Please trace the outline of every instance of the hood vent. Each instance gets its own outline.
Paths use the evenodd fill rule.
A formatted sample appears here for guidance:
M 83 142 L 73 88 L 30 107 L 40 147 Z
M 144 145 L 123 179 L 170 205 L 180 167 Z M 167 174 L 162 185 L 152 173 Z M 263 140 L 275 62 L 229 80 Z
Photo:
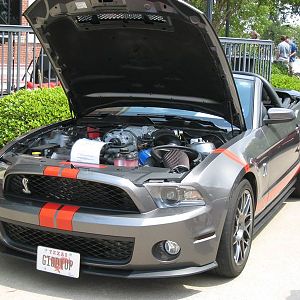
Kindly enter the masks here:
M 162 16 L 155 14 L 150 14 L 130 13 L 101 13 L 103 14 L 93 15 L 85 15 L 77 16 L 76 19 L 78 23 L 83 24 L 89 23 L 92 24 L 98 24 L 103 21 L 122 21 L 126 22 L 131 21 L 143 21 L 146 23 L 167 23 L 167 20 Z

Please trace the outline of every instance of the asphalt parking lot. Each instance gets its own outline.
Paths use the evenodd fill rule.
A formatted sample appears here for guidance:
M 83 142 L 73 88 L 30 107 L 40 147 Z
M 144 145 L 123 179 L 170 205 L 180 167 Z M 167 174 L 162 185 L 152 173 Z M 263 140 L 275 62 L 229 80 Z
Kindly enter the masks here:
M 5 257 L 0 257 L 0 299 L 138 299 L 254 299 L 282 299 L 293 300 L 300 299 L 300 199 L 291 198 L 286 202 L 275 216 L 254 240 L 249 260 L 245 270 L 238 278 L 231 280 L 218 278 L 205 274 L 181 278 L 146 280 L 128 280 L 89 276 L 85 275 L 76 280 L 35 271 L 33 265 Z

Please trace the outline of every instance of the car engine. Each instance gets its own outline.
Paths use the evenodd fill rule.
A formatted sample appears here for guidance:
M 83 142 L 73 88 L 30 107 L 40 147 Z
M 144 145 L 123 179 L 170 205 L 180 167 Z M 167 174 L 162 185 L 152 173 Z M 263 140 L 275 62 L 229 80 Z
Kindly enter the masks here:
M 105 165 L 112 165 L 118 168 L 120 167 L 131 168 L 150 167 L 169 168 L 171 172 L 183 173 L 188 171 L 198 164 L 226 141 L 224 135 L 215 132 L 182 130 L 178 128 L 165 128 L 157 126 L 143 126 L 121 125 L 113 127 L 104 127 L 92 125 L 62 125 L 57 128 L 49 131 L 40 135 L 36 138 L 23 143 L 17 153 L 74 163 L 91 163 Z

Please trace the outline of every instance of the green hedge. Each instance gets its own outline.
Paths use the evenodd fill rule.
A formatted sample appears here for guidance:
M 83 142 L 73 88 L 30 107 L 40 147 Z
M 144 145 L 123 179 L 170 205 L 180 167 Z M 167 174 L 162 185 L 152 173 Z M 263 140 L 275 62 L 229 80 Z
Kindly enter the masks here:
M 283 75 L 276 74 L 272 75 L 272 83 L 274 87 L 286 89 L 295 90 L 300 92 L 300 79 L 296 77 L 292 77 L 288 75 Z
M 272 75 L 288 75 L 288 68 L 284 65 L 283 64 L 278 62 L 274 62 L 272 65 Z
M 37 128 L 41 126 L 46 125 L 62 120 L 70 118 L 70 114 L 67 99 L 62 88 L 58 87 L 57 88 L 47 89 L 40 89 L 32 91 L 30 90 L 22 90 L 0 99 L 0 148 L 8 142 L 32 129 Z
M 274 63 L 272 67 L 272 77 L 271 82 L 274 87 L 299 91 L 300 93 L 300 80 L 298 77 L 294 76 L 290 76 L 289 77 L 287 68 L 280 64 L 276 63 L 277 64 Z

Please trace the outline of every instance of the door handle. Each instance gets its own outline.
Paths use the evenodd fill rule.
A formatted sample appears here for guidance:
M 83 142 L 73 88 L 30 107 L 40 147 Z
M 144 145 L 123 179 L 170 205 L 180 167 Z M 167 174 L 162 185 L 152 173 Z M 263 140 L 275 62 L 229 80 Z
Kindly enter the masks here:
M 267 163 L 263 163 L 263 177 L 266 177 L 267 175 Z

